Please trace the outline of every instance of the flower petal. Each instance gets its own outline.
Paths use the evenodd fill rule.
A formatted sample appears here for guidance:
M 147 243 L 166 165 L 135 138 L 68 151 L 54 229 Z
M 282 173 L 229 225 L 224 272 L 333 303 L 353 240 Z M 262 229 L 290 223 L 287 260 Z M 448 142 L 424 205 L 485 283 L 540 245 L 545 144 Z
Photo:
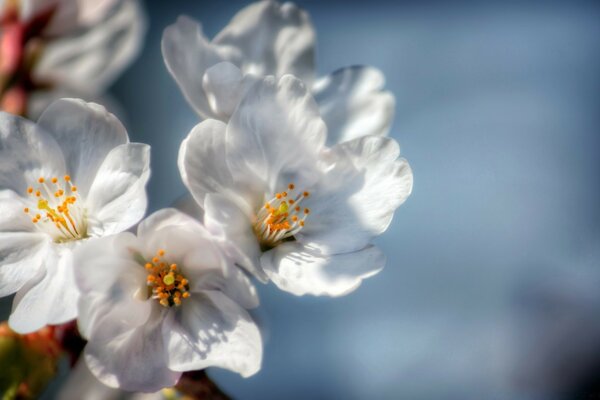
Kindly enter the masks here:
M 41 329 L 44 325 L 64 323 L 77 317 L 77 306 L 79 291 L 75 283 L 72 249 L 68 248 L 61 248 L 52 245 L 53 249 L 45 253 L 45 271 L 38 275 L 38 279 L 32 280 L 19 291 L 14 299 L 12 312 L 9 319 L 9 323 L 12 329 L 20 333 L 26 333 Z
M 0 113 L 0 189 L 10 189 L 20 194 L 26 195 L 27 187 L 37 181 L 39 177 L 60 176 L 65 173 L 65 164 L 63 155 L 60 148 L 54 139 L 46 132 L 27 120 L 8 113 Z
M 379 136 L 367 136 L 337 145 L 333 149 L 335 164 L 319 183 L 305 203 L 311 211 L 305 227 L 295 237 L 301 242 L 318 248 L 328 254 L 356 251 L 366 246 L 372 238 L 384 232 L 391 221 L 395 209 L 401 205 L 411 193 L 413 180 L 412 172 L 406 160 L 398 159 L 399 151 L 398 144 L 392 139 Z
M 35 78 L 41 81 L 49 81 L 85 93 L 86 97 L 101 94 L 133 59 L 137 56 L 142 46 L 147 26 L 146 19 L 142 8 L 138 0 L 115 1 L 111 0 L 85 0 L 86 3 L 94 3 L 95 8 L 100 10 L 81 9 L 80 21 L 89 26 L 72 35 L 56 40 L 49 41 L 42 57 L 34 70 Z M 108 2 L 117 3 L 107 7 Z
M 230 22 L 213 40 L 214 44 L 223 47 L 230 47 L 240 54 L 241 67 L 243 72 L 263 76 L 270 75 L 281 76 L 285 74 L 293 74 L 308 83 L 312 82 L 314 75 L 314 59 L 315 33 L 307 13 L 292 3 L 279 4 L 273 1 L 265 1 L 251 4 L 237 13 Z
M 318 80 L 313 87 L 313 94 L 319 106 L 319 109 L 328 129 L 328 143 L 332 145 L 367 135 L 387 135 L 393 121 L 395 100 L 391 92 L 383 90 L 385 79 L 381 71 L 371 67 L 355 66 L 338 70 L 331 74 Z
M 117 233 L 127 229 L 139 221 L 144 215 L 147 205 L 146 185 L 150 175 L 150 146 L 139 143 L 131 143 L 118 146 L 110 151 L 99 168 L 93 182 L 86 200 L 90 221 L 89 231 L 92 235 L 97 236 Z
M 203 87 L 212 110 L 222 121 L 227 121 L 246 92 L 259 78 L 251 74 L 243 75 L 239 68 L 233 64 L 228 62 L 221 62 L 207 69 L 203 79 Z
M 32 223 L 31 218 L 24 212 L 24 208 L 31 206 L 24 199 L 11 190 L 0 190 L 0 210 L 3 210 L 0 214 L 0 233 L 13 232 L 37 232 L 36 226 Z
M 212 46 L 204 36 L 200 24 L 187 16 L 180 16 L 175 24 L 168 26 L 164 31 L 161 44 L 163 57 L 168 70 L 175 80 L 190 105 L 202 118 L 218 118 L 211 109 L 203 87 L 203 77 L 206 70 L 212 66 L 222 61 L 231 60 L 218 53 L 217 49 Z
M 281 289 L 298 296 L 309 294 L 317 296 L 327 296 L 336 297 L 345 295 L 353 291 L 361 284 L 362 280 L 374 275 L 380 271 L 385 264 L 385 257 L 379 249 L 373 246 L 369 246 L 359 251 L 350 253 L 330 255 L 320 255 L 314 250 L 297 243 L 285 243 L 264 254 L 261 260 L 263 267 L 273 282 Z
M 261 195 L 268 189 L 275 191 L 278 184 L 286 185 L 290 182 L 279 182 L 282 176 L 291 173 L 297 184 L 301 182 L 311 183 L 318 174 L 318 158 L 326 137 L 326 127 L 319 114 L 317 106 L 304 84 L 296 78 L 287 75 L 278 80 L 268 77 L 258 82 L 250 89 L 232 116 L 227 128 L 227 161 L 233 176 L 255 188 Z M 265 200 L 260 197 L 258 205 Z
M 238 194 L 243 190 L 235 183 L 226 161 L 225 134 L 226 126 L 223 122 L 214 120 L 206 120 L 195 126 L 186 139 L 182 142 L 179 153 L 178 162 L 180 173 L 185 184 L 200 206 L 204 207 L 204 200 L 207 193 L 223 193 L 243 204 L 242 198 Z
M 223 240 L 223 247 L 227 255 L 233 260 L 264 283 L 266 283 L 268 279 L 260 267 L 259 256 L 260 258 L 260 248 L 251 224 L 248 215 L 231 200 L 227 197 L 220 194 L 214 193 L 206 195 L 205 200 L 205 209 L 204 222 L 207 228 Z
M 152 392 L 175 385 L 181 374 L 168 369 L 165 363 L 165 351 L 161 329 L 162 319 L 159 315 L 152 315 L 146 324 L 122 333 L 113 331 L 115 318 L 107 319 L 97 326 L 84 351 L 85 360 L 90 370 L 100 381 L 109 386 L 116 387 L 129 391 Z
M 36 276 L 40 269 L 50 245 L 47 236 L 39 233 L 12 232 L 6 233 L 1 231 L 0 236 L 0 298 L 16 292 L 22 288 L 25 284 Z
M 181 371 L 201 369 L 214 366 L 228 369 L 239 373 L 245 377 L 251 376 L 259 370 L 262 356 L 262 345 L 259 330 L 246 311 L 222 293 L 215 291 L 207 291 L 200 293 L 196 293 L 178 308 L 169 313 L 163 325 L 163 336 L 167 351 L 168 366 L 173 370 Z
M 87 194 L 98 169 L 110 151 L 117 146 L 128 142 L 127 132 L 118 119 L 113 115 L 107 112 L 105 108 L 97 104 L 89 103 L 74 99 L 61 99 L 52 103 L 39 118 L 38 124 L 56 139 L 61 148 L 65 158 L 67 170 L 83 195 Z

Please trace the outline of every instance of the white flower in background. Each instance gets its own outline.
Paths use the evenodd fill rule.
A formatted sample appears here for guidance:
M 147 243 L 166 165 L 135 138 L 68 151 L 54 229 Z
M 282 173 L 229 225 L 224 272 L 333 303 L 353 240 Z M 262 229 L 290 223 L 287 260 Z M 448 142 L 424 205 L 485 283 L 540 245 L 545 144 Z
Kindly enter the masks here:
M 245 310 L 259 305 L 255 289 L 241 270 L 230 264 L 216 239 L 196 220 L 173 209 L 166 209 L 155 213 L 139 224 L 136 236 L 130 233 L 123 233 L 87 243 L 78 250 L 74 260 L 83 267 L 76 270 L 76 280 L 81 290 L 79 326 L 82 335 L 89 340 L 83 354 L 90 371 L 105 384 L 126 390 L 150 392 L 175 385 L 183 371 L 203 369 L 212 366 L 226 368 L 246 376 L 253 375 L 261 366 L 262 346 L 259 330 Z
M 386 230 L 396 209 L 410 194 L 412 187 L 412 173 L 405 159 L 398 159 L 399 147 L 393 139 L 377 135 L 366 136 L 325 148 L 326 128 L 315 102 L 301 81 L 289 75 L 281 78 L 267 77 L 250 88 L 227 123 L 215 120 L 207 120 L 197 125 L 182 144 L 179 156 L 179 165 L 183 180 L 197 202 L 204 210 L 204 221 L 207 227 L 237 246 L 237 262 L 264 281 L 267 276 L 282 289 L 298 295 L 307 294 L 338 296 L 355 289 L 363 279 L 379 271 L 385 263 L 384 255 L 370 243 L 371 239 Z
M 0 0 L 0 15 L 2 19 L 0 26 L 0 90 L 3 110 L 19 114 L 38 115 L 54 99 L 71 95 L 88 98 L 97 98 L 137 54 L 141 47 L 146 29 L 146 19 L 139 0 Z
M 79 267 L 73 264 L 72 251 L 84 242 L 92 242 L 99 237 L 123 231 L 136 223 L 143 217 L 147 202 L 145 186 L 149 176 L 149 146 L 137 143 L 129 143 L 127 133 L 119 121 L 99 105 L 72 99 L 54 101 L 41 116 L 36 124 L 8 113 L 0 113 L 0 227 L 0 297 L 16 292 L 9 321 L 11 328 L 22 333 L 34 331 L 48 324 L 59 324 L 76 318 L 78 293 L 74 280 L 73 269 Z
M 328 128 L 328 143 L 332 144 L 349 140 L 366 135 L 386 135 L 392 123 L 395 99 L 391 93 L 383 90 L 384 78 L 381 72 L 375 68 L 362 66 L 344 68 L 315 81 L 314 51 L 315 43 L 315 33 L 307 13 L 290 3 L 281 4 L 271 1 L 261 1 L 250 5 L 240 11 L 224 29 L 211 41 L 203 35 L 200 25 L 188 17 L 183 16 L 163 32 L 162 51 L 166 65 L 193 109 L 203 118 L 211 118 L 227 121 L 252 81 L 261 76 L 291 74 L 303 80 L 310 87 L 322 117 Z

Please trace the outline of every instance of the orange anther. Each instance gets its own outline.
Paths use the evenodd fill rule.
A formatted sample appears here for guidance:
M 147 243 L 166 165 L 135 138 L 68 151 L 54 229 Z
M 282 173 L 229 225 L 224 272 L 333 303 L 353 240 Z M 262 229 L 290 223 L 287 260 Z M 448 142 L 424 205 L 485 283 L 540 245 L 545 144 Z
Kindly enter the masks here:
M 310 209 L 306 208 L 305 207 L 304 212 L 305 214 L 309 214 L 310 213 Z
M 157 254 L 161 257 L 165 255 L 165 250 L 161 249 L 160 249 Z
M 170 266 L 170 270 L 173 271 L 177 270 L 177 265 L 175 264 L 171 264 Z
M 305 191 L 304 193 L 303 191 L 303 196 L 306 197 L 307 197 L 311 194 L 307 191 Z
M 77 187 L 76 186 L 72 186 L 71 189 L 72 192 L 76 192 L 77 191 Z
M 159 258 L 157 257 L 153 257 L 152 260 L 153 263 L 157 264 L 159 262 Z
M 41 176 L 38 180 L 39 183 L 44 183 L 45 181 L 46 180 L 42 177 Z
M 69 182 L 71 179 L 72 178 L 68 175 L 65 175 L 64 178 L 65 181 Z
M 27 207 L 25 207 L 24 210 L 25 213 L 29 213 L 29 208 Z
M 182 298 L 186 298 L 190 297 L 190 293 L 188 292 L 184 292 L 182 296 L 184 297 Z
M 58 179 L 55 177 L 54 177 L 51 179 L 52 183 L 57 183 Z
M 37 191 L 36 191 L 35 195 L 36 197 L 40 197 L 41 196 L 41 192 L 39 190 Z
M 150 263 L 146 263 L 145 266 L 146 269 L 150 269 L 154 266 Z
M 293 190 L 295 187 L 296 186 L 292 183 L 291 182 L 288 186 L 289 190 Z
M 33 193 L 33 188 L 31 187 L 30 186 L 27 190 L 27 191 L 29 194 Z

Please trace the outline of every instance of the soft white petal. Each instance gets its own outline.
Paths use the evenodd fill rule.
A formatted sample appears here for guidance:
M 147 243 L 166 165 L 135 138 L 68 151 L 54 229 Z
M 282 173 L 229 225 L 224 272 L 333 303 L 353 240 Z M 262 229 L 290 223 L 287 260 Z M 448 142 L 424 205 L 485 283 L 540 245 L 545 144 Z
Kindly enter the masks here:
M 38 177 L 61 176 L 65 171 L 65 164 L 62 152 L 55 140 L 48 134 L 31 122 L 8 113 L 0 112 L 0 189 L 11 189 L 19 194 L 26 195 L 27 187 L 37 181 Z
M 286 75 L 278 80 L 268 77 L 258 82 L 250 89 L 232 116 L 226 131 L 227 161 L 233 176 L 237 179 L 255 187 L 261 194 L 268 190 L 276 191 L 278 184 L 286 185 L 290 182 L 279 182 L 284 175 L 291 174 L 296 183 L 313 181 L 318 173 L 318 158 L 326 137 L 326 128 L 321 118 L 316 104 L 304 84 L 294 76 Z M 259 205 L 265 200 L 261 198 Z
M 167 68 L 179 86 L 185 97 L 194 110 L 204 118 L 218 118 L 211 109 L 203 87 L 203 77 L 206 70 L 212 66 L 222 61 L 232 61 L 218 53 L 217 49 L 212 46 L 204 36 L 200 25 L 189 17 L 181 16 L 176 23 L 167 27 L 164 31 L 161 44 L 163 57 Z
M 330 254 L 355 251 L 364 247 L 370 242 L 371 238 L 384 232 L 389 225 L 395 211 L 411 193 L 413 178 L 411 169 L 405 159 L 399 159 L 399 145 L 392 139 L 379 136 L 368 136 L 337 145 L 333 149 L 335 164 L 319 183 L 305 203 L 311 212 L 305 226 L 296 237 L 301 242 L 317 247 Z
M 182 142 L 179 153 L 178 164 L 182 179 L 199 205 L 203 207 L 205 197 L 207 193 L 222 193 L 234 198 L 239 202 L 243 203 L 242 197 L 239 196 L 243 188 L 235 183 L 226 161 L 226 145 L 225 140 L 226 126 L 223 122 L 214 120 L 206 120 L 195 126 L 186 139 Z
M 13 302 L 13 308 L 9 319 L 9 323 L 12 329 L 20 333 L 28 333 L 39 329 L 48 324 L 62 324 L 77 317 L 77 304 L 79 296 L 79 291 L 75 283 L 72 248 L 68 245 L 53 245 L 53 250 L 45 253 L 45 273 L 37 275 L 42 279 L 34 279 L 17 293 Z M 64 248 L 59 246 L 68 246 Z
M 82 194 L 86 196 L 98 169 L 110 151 L 117 146 L 128 142 L 127 132 L 118 119 L 113 115 L 107 112 L 104 107 L 93 103 L 88 103 L 75 99 L 61 99 L 52 103 L 39 118 L 38 125 L 54 137 L 60 146 L 65 157 L 67 172 Z
M 318 104 L 321 115 L 328 127 L 328 143 L 332 145 L 367 135 L 387 135 L 393 121 L 395 100 L 391 92 L 384 90 L 385 79 L 381 71 L 371 67 L 356 66 L 338 70 L 328 76 L 321 78 L 314 84 L 312 92 Z
M 165 360 L 165 351 L 161 329 L 162 318 L 158 315 L 152 315 L 147 323 L 134 329 L 122 333 L 114 334 L 111 320 L 107 320 L 102 324 L 96 327 L 94 334 L 88 343 L 84 351 L 85 360 L 90 370 L 100 381 L 109 386 L 116 387 L 129 391 L 152 392 L 175 385 L 181 374 L 168 369 Z
M 86 200 L 90 222 L 90 233 L 94 235 L 117 233 L 127 229 L 139 221 L 143 216 L 146 210 L 147 204 L 146 185 L 150 175 L 150 147 L 144 144 L 136 143 L 128 143 L 116 147 L 109 153 L 99 168 Z
M 176 209 L 186 214 L 199 221 L 203 221 L 204 217 L 204 211 L 192 196 L 190 193 L 186 193 L 178 198 L 172 203 L 171 207 Z
M 205 208 L 204 223 L 208 229 L 223 240 L 223 248 L 227 255 L 235 262 L 246 269 L 264 283 L 267 281 L 267 277 L 260 267 L 259 259 L 261 251 L 248 215 L 226 196 L 214 193 L 206 195 L 205 202 Z
M 228 62 L 221 62 L 207 69 L 203 79 L 203 88 L 205 92 L 212 111 L 223 121 L 227 121 L 233 112 L 245 93 L 259 78 L 251 74 L 243 75 L 239 68 L 233 64 Z
M 163 336 L 167 349 L 168 368 L 179 371 L 194 370 L 215 366 L 228 369 L 239 373 L 245 377 L 252 375 L 260 369 L 262 354 L 262 345 L 259 330 L 245 310 L 220 292 L 214 291 L 195 293 L 180 307 L 170 310 L 163 326 Z
M 261 260 L 263 267 L 273 282 L 281 289 L 298 296 L 309 294 L 319 296 L 330 296 L 334 297 L 346 295 L 356 289 L 363 280 L 379 272 L 385 266 L 385 257 L 379 249 L 373 246 L 369 246 L 362 250 L 350 253 L 331 255 L 319 255 L 316 249 L 307 248 L 300 243 L 285 243 L 264 254 Z
M 205 231 L 198 221 L 188 215 L 173 208 L 166 208 L 155 212 L 143 220 L 137 227 L 137 235 L 142 240 L 147 240 L 158 231 L 164 229 L 183 229 L 187 228 L 194 229 L 200 232 L 200 235 L 205 235 Z
M 80 16 L 81 22 L 89 26 L 83 30 L 76 31 L 73 35 L 50 41 L 45 49 L 44 54 L 34 71 L 35 77 L 39 80 L 52 82 L 61 86 L 66 86 L 89 95 L 97 95 L 104 91 L 138 54 L 141 49 L 147 28 L 146 17 L 139 0 L 122 0 L 117 2 L 107 10 L 98 10 L 105 15 L 100 15 L 100 21 L 91 22 L 98 19 L 98 15 L 92 16 L 93 10 L 82 10 L 85 14 Z M 107 1 L 85 0 L 89 3 L 93 1 L 98 8 L 106 7 Z
M 13 233 L 0 232 L 0 298 L 16 292 L 22 288 L 26 283 L 34 278 L 39 271 L 41 266 L 45 259 L 50 244 L 47 236 L 42 234 L 21 232 Z
M 71 370 L 66 381 L 59 390 L 57 397 L 58 400 L 73 400 L 77 399 L 94 400 L 116 400 L 121 399 L 123 394 L 120 390 L 106 386 L 99 381 L 89 370 L 83 358 L 80 358 L 75 367 Z
M 24 208 L 31 205 L 23 198 L 19 196 L 12 190 L 0 190 L 0 232 L 37 232 L 36 226 L 32 223 L 31 218 L 33 218 L 24 212 Z
M 262 76 L 269 75 L 281 76 L 288 73 L 296 76 L 308 83 L 312 81 L 314 74 L 314 57 L 315 33 L 307 13 L 292 3 L 279 4 L 273 1 L 263 1 L 251 4 L 237 13 L 230 22 L 215 38 L 213 43 L 219 46 L 234 49 L 240 56 L 241 65 L 243 73 L 251 73 Z

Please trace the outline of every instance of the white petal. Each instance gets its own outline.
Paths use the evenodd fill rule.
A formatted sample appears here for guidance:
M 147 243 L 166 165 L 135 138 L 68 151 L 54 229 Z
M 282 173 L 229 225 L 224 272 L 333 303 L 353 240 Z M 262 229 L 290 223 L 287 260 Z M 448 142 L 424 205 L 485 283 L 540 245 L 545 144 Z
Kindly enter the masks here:
M 48 324 L 62 324 L 77 317 L 77 305 L 79 294 L 74 278 L 72 249 L 59 247 L 69 245 L 53 245 L 53 251 L 46 252 L 45 265 L 45 273 L 38 275 L 39 280 L 35 279 L 21 289 L 14 298 L 13 309 L 9 319 L 9 323 L 12 329 L 20 333 L 28 333 L 39 329 Z
M 245 377 L 252 375 L 260 369 L 262 354 L 262 345 L 259 330 L 246 311 L 220 292 L 194 293 L 180 308 L 171 309 L 163 326 L 163 336 L 167 351 L 169 368 L 180 371 L 195 370 L 215 366 L 228 369 L 239 373 Z
M 204 235 L 205 229 L 195 219 L 173 208 L 166 208 L 155 212 L 146 218 L 138 225 L 137 232 L 138 237 L 142 240 L 147 240 L 159 230 L 172 228 L 179 229 L 184 229 L 191 226 L 191 228 L 200 231 L 200 235 Z
M 105 15 L 99 15 L 91 10 L 81 10 L 84 14 L 79 17 L 81 22 L 89 26 L 69 36 L 50 41 L 44 49 L 44 53 L 34 71 L 36 79 L 43 81 L 49 81 L 60 86 L 67 86 L 74 90 L 83 92 L 89 95 L 96 95 L 102 93 L 138 54 L 142 46 L 147 26 L 146 19 L 142 8 L 138 0 L 123 0 L 115 2 L 114 6 L 107 7 L 106 3 L 111 1 L 84 0 L 88 3 L 94 2 L 96 7 Z M 110 8 L 104 11 L 100 8 Z
M 399 151 L 398 144 L 392 139 L 379 136 L 370 136 L 339 144 L 332 149 L 337 159 L 336 164 L 319 183 L 305 203 L 311 212 L 302 231 L 296 236 L 299 241 L 317 247 L 329 254 L 355 251 L 366 246 L 372 238 L 384 232 L 390 224 L 394 212 L 406 199 L 411 194 L 413 178 L 411 169 L 405 159 L 398 159 Z
M 33 279 L 39 271 L 50 245 L 47 235 L 32 233 L 10 233 L 0 232 L 0 297 L 6 296 L 17 291 L 23 287 L 25 283 Z
M 20 4 L 20 18 L 25 21 L 33 19 L 43 13 L 47 13 L 53 9 L 52 16 L 48 24 L 44 29 L 44 34 L 54 36 L 59 36 L 69 32 L 77 27 L 77 22 L 78 8 L 77 1 L 73 0 L 22 0 Z
M 297 242 L 295 243 L 285 243 L 264 254 L 261 260 L 263 267 L 271 279 L 280 289 L 299 296 L 308 294 L 319 296 L 329 296 L 334 297 L 346 295 L 354 290 L 361 284 L 362 280 L 374 275 L 380 271 L 385 264 L 385 256 L 378 248 L 371 246 L 356 252 L 332 255 L 321 255 Z
M 62 176 L 65 170 L 65 164 L 62 152 L 55 140 L 48 134 L 31 122 L 8 113 L 0 113 L 0 189 L 12 189 L 17 193 L 25 196 L 27 187 L 37 181 L 39 177 Z
M 264 76 L 269 75 L 281 76 L 288 73 L 296 76 L 308 83 L 312 81 L 314 74 L 314 57 L 315 33 L 307 13 L 291 3 L 279 4 L 273 1 L 255 2 L 246 7 L 236 14 L 232 20 L 215 38 L 213 43 L 223 47 L 231 47 L 239 53 L 243 72 Z
M 100 167 L 87 196 L 86 203 L 90 220 L 90 234 L 97 236 L 117 233 L 127 229 L 139 221 L 145 213 L 147 205 L 146 185 L 150 175 L 150 147 L 144 144 L 136 143 L 131 143 L 118 146 L 109 153 Z
M 227 62 L 221 62 L 207 69 L 203 79 L 203 87 L 212 111 L 222 120 L 227 121 L 246 92 L 259 78 L 251 74 L 244 75 L 234 64 Z
M 165 351 L 161 329 L 161 319 L 158 315 L 154 315 L 146 324 L 126 332 L 113 336 L 112 331 L 111 321 L 107 319 L 103 325 L 97 326 L 98 339 L 92 337 L 84 351 L 85 360 L 90 370 L 100 381 L 109 386 L 131 391 L 152 392 L 175 385 L 181 374 L 170 370 L 166 367 Z
M 292 76 L 286 75 L 277 81 L 272 77 L 265 78 L 249 89 L 244 98 L 232 116 L 227 128 L 227 161 L 233 176 L 251 185 L 264 194 L 265 187 L 275 191 L 278 184 L 286 184 L 290 182 L 279 182 L 282 176 L 292 173 L 298 185 L 300 181 L 311 182 L 317 174 L 318 156 L 323 147 L 326 134 L 326 127 L 319 115 L 317 106 L 304 84 Z
M 214 120 L 206 120 L 195 126 L 186 139 L 182 142 L 179 153 L 178 162 L 180 173 L 185 184 L 198 203 L 202 207 L 207 193 L 223 193 L 236 199 L 241 188 L 236 185 L 226 162 L 225 135 L 226 126 L 223 122 Z M 244 202 L 239 197 L 238 202 Z
M 212 118 L 219 117 L 212 112 L 203 88 L 203 77 L 206 70 L 212 66 L 222 61 L 230 60 L 219 54 L 216 48 L 212 47 L 204 36 L 200 25 L 189 17 L 180 16 L 175 24 L 171 25 L 164 30 L 161 45 L 163 57 L 168 70 L 176 81 L 192 108 L 204 118 Z
M 204 221 L 207 228 L 212 232 L 220 237 L 224 241 L 223 246 L 226 253 L 232 260 L 246 269 L 264 283 L 267 282 L 267 277 L 260 267 L 259 256 L 260 258 L 260 248 L 248 215 L 226 196 L 219 194 L 207 194 L 205 200 L 205 210 Z
M 0 190 L 0 211 L 0 232 L 37 232 L 36 226 L 32 223 L 31 218 L 33 218 L 24 212 L 24 208 L 31 205 L 23 198 L 19 196 L 12 190 Z
M 388 91 L 383 90 L 385 80 L 382 72 L 372 67 L 356 66 L 337 70 L 332 74 L 318 80 L 313 87 L 313 95 L 319 105 L 319 109 L 328 129 L 328 144 L 333 144 L 342 142 L 368 135 L 387 135 L 393 121 L 395 101 L 393 95 Z
M 52 103 L 39 118 L 38 124 L 56 139 L 61 148 L 65 158 L 67 171 L 83 195 L 87 194 L 98 169 L 110 151 L 117 146 L 128 142 L 128 137 L 125 128 L 115 116 L 107 112 L 105 108 L 97 104 L 89 103 L 74 99 L 61 99 Z
M 80 358 L 76 365 L 69 374 L 67 379 L 58 392 L 57 399 L 62 400 L 84 399 L 89 400 L 117 400 L 121 398 L 122 393 L 118 390 L 107 386 L 98 381 L 89 370 L 83 358 Z
M 204 211 L 196 201 L 191 195 L 190 193 L 186 193 L 178 198 L 172 203 L 171 207 L 176 209 L 186 214 L 199 221 L 203 221 L 204 217 Z

